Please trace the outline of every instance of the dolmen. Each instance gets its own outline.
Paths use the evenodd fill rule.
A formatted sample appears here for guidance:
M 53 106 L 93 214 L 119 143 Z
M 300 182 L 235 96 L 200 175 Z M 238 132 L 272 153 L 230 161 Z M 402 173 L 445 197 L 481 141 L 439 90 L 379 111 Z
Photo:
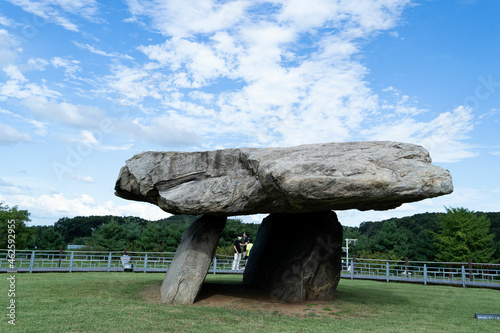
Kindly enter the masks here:
M 331 300 L 341 275 L 342 229 L 334 210 L 389 210 L 406 203 L 448 194 L 454 190 L 449 170 L 432 165 L 429 153 L 421 146 L 401 142 L 378 141 L 313 144 L 281 148 L 242 148 L 195 152 L 143 152 L 129 159 L 121 170 L 115 186 L 115 194 L 125 199 L 149 202 L 172 214 L 202 215 L 185 232 L 161 287 L 162 302 L 173 304 L 192 304 L 201 288 L 228 217 L 255 214 L 269 214 L 261 223 L 243 278 L 245 284 L 268 291 L 271 297 L 287 302 L 301 302 L 307 300 Z

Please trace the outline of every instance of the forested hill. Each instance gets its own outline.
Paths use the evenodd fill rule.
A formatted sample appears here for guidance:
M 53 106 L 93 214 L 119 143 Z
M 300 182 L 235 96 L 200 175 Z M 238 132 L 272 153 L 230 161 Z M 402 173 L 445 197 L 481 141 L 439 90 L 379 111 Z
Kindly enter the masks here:
M 362 222 L 359 227 L 344 227 L 344 238 L 357 239 L 356 245 L 350 243 L 350 253 L 362 258 L 402 259 L 407 257 L 411 260 L 428 261 L 443 260 L 447 258 L 451 261 L 459 261 L 472 256 L 471 251 L 487 248 L 492 257 L 486 262 L 500 262 L 500 212 L 485 213 L 481 212 L 470 212 L 466 210 L 465 215 L 445 213 L 424 213 L 402 218 L 393 218 L 378 222 Z M 461 254 L 449 255 L 448 257 L 441 252 L 445 252 L 443 241 L 445 235 L 449 244 L 445 245 L 452 248 L 460 243 L 465 244 L 470 251 L 463 249 Z M 448 236 L 444 227 L 456 224 L 456 230 L 448 230 Z M 463 233 L 468 236 L 460 238 Z M 446 219 L 451 223 L 445 224 Z M 486 256 L 481 259 L 489 258 Z
M 174 252 L 180 242 L 183 232 L 200 216 L 180 215 L 175 215 L 168 218 L 155 221 L 150 221 L 135 217 L 105 216 L 80 216 L 72 218 L 61 218 L 52 226 L 42 226 L 30 227 L 32 235 L 27 247 L 41 249 L 58 249 L 69 244 L 85 245 L 87 250 L 106 251 L 121 251 L 125 248 L 130 251 Z M 221 254 L 232 254 L 233 243 L 237 235 L 247 231 L 255 238 L 259 225 L 245 223 L 237 219 L 228 219 L 226 226 L 223 231 L 217 252 Z
M 368 236 L 369 237 L 374 235 L 377 231 L 381 230 L 384 224 L 387 223 L 393 222 L 397 224 L 398 228 L 402 228 L 416 234 L 423 230 L 434 232 L 439 231 L 440 227 L 438 222 L 440 216 L 446 213 L 423 213 L 421 214 L 416 214 L 412 216 L 400 218 L 393 218 L 377 222 L 364 222 L 360 224 L 359 229 L 360 233 Z M 495 234 L 495 240 L 496 242 L 500 241 L 500 212 L 491 212 L 487 213 L 479 212 L 474 213 L 479 216 L 484 216 L 489 219 L 491 223 L 490 230 L 491 233 Z

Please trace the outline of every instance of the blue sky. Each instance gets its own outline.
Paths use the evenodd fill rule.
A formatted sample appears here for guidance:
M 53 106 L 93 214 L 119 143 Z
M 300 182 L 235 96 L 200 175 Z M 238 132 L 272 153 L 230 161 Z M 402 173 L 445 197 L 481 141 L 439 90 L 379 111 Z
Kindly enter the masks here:
M 120 167 L 132 156 L 145 150 L 192 151 L 239 147 L 291 146 L 300 144 L 339 141 L 392 140 L 421 144 L 429 151 L 434 163 L 450 170 L 455 184 L 454 194 L 403 205 L 398 209 L 382 212 L 349 210 L 337 213 L 342 224 L 355 226 L 362 222 L 413 215 L 417 213 L 444 211 L 444 207 L 463 207 L 477 211 L 500 211 L 499 141 L 500 99 L 500 2 L 492 0 L 414 1 L 405 0 L 313 1 L 224 1 L 190 0 L 181 1 L 7 0 L 0 3 L 0 201 L 30 211 L 33 225 L 54 224 L 60 217 L 83 215 L 132 215 L 154 220 L 169 216 L 154 205 L 123 200 L 114 196 L 114 186 Z M 259 222 L 263 216 L 248 216 L 244 221 Z

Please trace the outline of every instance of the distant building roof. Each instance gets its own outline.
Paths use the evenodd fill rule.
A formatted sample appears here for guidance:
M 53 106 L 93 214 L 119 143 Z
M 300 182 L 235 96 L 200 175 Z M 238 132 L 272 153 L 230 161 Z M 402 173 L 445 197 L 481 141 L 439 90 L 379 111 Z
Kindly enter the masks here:
M 69 250 L 73 250 L 78 249 L 85 247 L 85 245 L 67 245 L 67 249 Z

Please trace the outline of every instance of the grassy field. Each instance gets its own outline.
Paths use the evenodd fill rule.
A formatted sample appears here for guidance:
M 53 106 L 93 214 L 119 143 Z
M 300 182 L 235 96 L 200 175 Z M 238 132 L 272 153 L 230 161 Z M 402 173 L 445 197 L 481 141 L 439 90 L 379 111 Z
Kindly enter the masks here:
M 0 297 L 2 310 L 0 332 L 231 332 L 241 330 L 247 332 L 428 332 L 500 332 L 500 320 L 474 320 L 474 313 L 500 313 L 500 290 L 447 287 L 341 279 L 334 301 L 324 305 L 324 311 L 320 314 L 308 310 L 312 304 L 304 304 L 303 314 L 286 315 L 273 311 L 254 310 L 250 311 L 239 309 L 236 303 L 231 309 L 196 305 L 192 306 L 168 306 L 151 297 L 151 292 L 161 284 L 165 274 L 120 273 L 63 273 L 23 274 L 17 273 L 16 278 L 16 326 L 9 325 L 7 316 L 9 303 L 7 274 L 0 275 Z M 208 275 L 207 281 L 213 283 L 239 283 L 242 275 Z

